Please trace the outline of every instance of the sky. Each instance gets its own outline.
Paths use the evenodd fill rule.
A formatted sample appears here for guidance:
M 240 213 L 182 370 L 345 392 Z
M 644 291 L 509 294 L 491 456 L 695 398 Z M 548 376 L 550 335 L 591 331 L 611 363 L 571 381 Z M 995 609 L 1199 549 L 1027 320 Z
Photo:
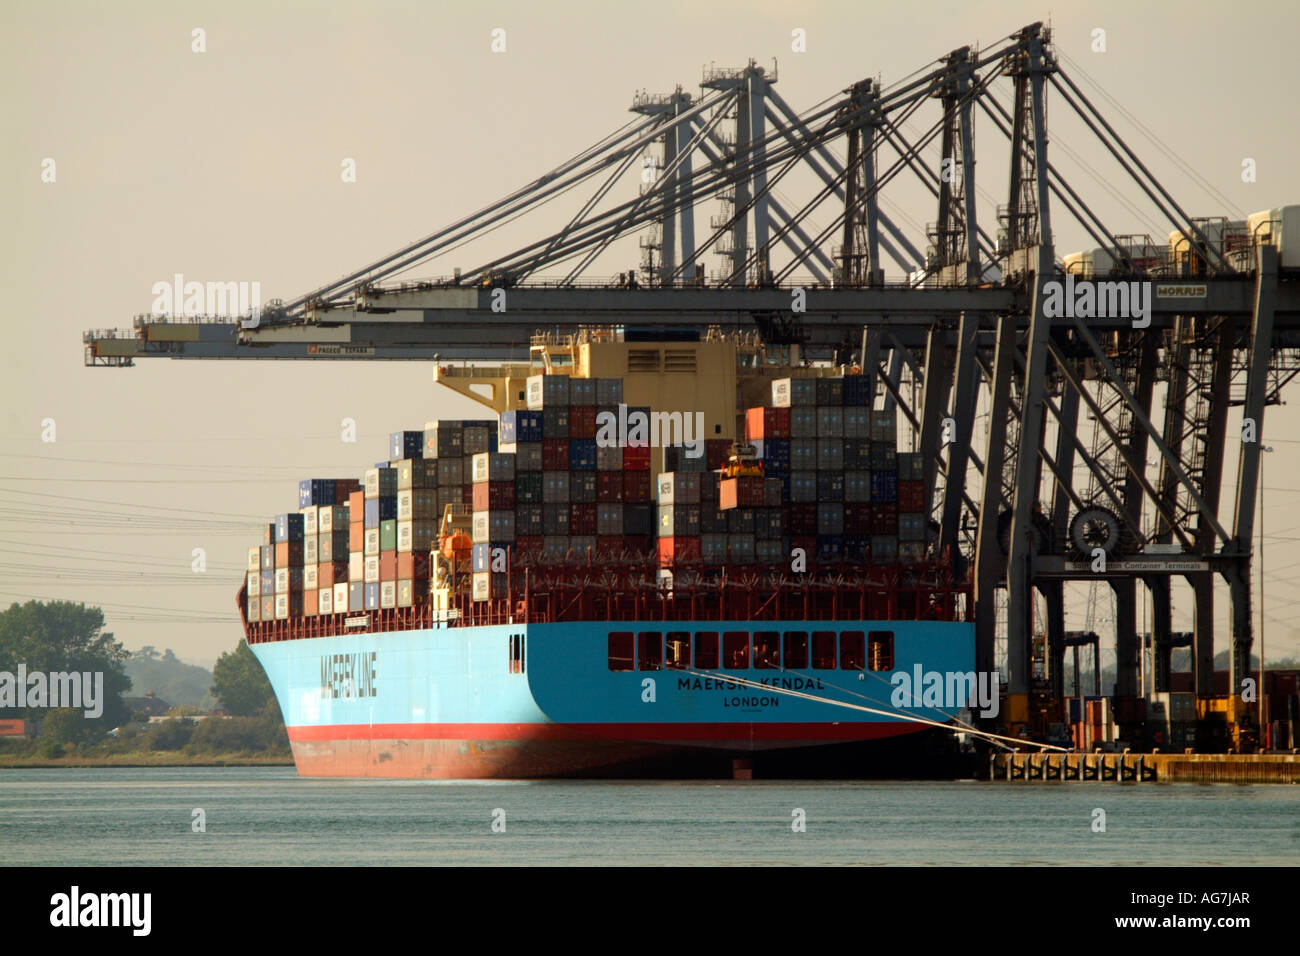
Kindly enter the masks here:
M 1033 20 L 1049 21 L 1063 62 L 1192 216 L 1248 213 L 1299 200 L 1294 100 L 1300 72 L 1291 49 L 1300 14 L 1282 0 L 1253 5 L 1249 17 L 1222 3 L 973 4 L 871 5 L 854 2 L 484 3 L 35 3 L 12 0 L 0 7 L 0 212 L 0 274 L 6 295 L 4 403 L 0 416 L 0 602 L 59 598 L 102 606 L 110 629 L 131 649 L 150 644 L 207 665 L 240 639 L 234 600 L 247 549 L 273 514 L 294 508 L 299 477 L 357 474 L 386 455 L 386 434 L 439 417 L 481 417 L 469 400 L 439 393 L 426 363 L 192 362 L 149 360 L 129 369 L 84 368 L 81 335 L 87 329 L 126 328 L 153 304 L 153 285 L 178 273 L 197 281 L 259 281 L 264 299 L 294 297 L 377 258 L 513 190 L 626 123 L 634 92 L 697 91 L 703 66 L 778 62 L 778 92 L 800 111 L 869 76 L 892 84 L 961 45 L 988 46 Z M 1300 632 L 1291 624 L 1300 595 L 1300 419 L 1285 405 L 1269 409 L 1265 425 L 1265 610 L 1268 658 L 1300 654 Z M 1165 237 L 1169 229 L 1057 100 L 1048 100 L 1051 158 L 1115 231 Z M 429 265 L 426 275 L 446 274 L 537 238 L 566 217 L 558 209 Z M 976 119 L 977 183 L 983 221 L 1004 198 L 1007 176 L 1000 133 Z M 936 210 L 919 183 L 900 183 L 886 192 L 885 209 L 919 243 Z M 1092 246 L 1079 227 L 1057 216 L 1057 254 Z M 634 239 L 601 258 L 596 275 L 636 267 Z M 1071 626 L 1082 626 L 1091 602 L 1084 584 L 1074 588 Z M 1189 626 L 1188 591 L 1176 599 L 1175 626 Z M 1108 92 L 1141 126 L 1095 95 L 1087 77 Z M 357 444 L 342 441 L 343 418 L 357 421 Z M 810 181 L 793 178 L 782 186 L 797 198 Z M 344 161 L 355 161 L 356 182 L 343 182 Z M 1242 181 L 1245 160 L 1254 160 L 1255 180 Z M 504 30 L 505 51 L 491 50 L 497 29 Z

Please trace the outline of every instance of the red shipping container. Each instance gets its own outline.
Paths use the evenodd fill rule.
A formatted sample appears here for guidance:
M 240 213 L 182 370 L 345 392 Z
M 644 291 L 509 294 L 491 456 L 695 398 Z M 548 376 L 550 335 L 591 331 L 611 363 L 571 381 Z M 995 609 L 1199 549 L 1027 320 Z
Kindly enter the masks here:
M 873 503 L 871 506 L 872 512 L 870 533 L 874 535 L 892 535 L 897 534 L 898 526 L 898 505 L 894 503 Z
M 598 472 L 597 477 L 597 491 L 596 498 L 598 503 L 620 503 L 624 501 L 625 485 L 625 475 L 637 475 L 644 474 L 648 482 L 648 473 Z
M 851 535 L 867 535 L 871 534 L 872 514 L 872 505 L 864 503 L 845 503 L 844 508 L 844 533 Z
M 301 567 L 303 563 L 303 541 L 279 542 L 275 545 L 275 568 L 290 567 Z
M 381 581 L 393 581 L 397 580 L 397 567 L 396 556 L 397 552 L 393 551 L 381 551 L 379 559 L 379 573 Z
M 731 439 L 706 439 L 705 446 L 706 468 L 710 471 L 722 468 L 727 462 L 730 456 L 732 443 Z
M 657 539 L 652 536 L 644 535 L 626 535 L 622 538 L 624 550 L 639 555 L 650 555 L 654 553 L 656 548 L 655 542 Z
M 335 479 L 335 504 L 341 506 L 346 504 L 350 504 L 352 494 L 361 490 L 361 482 L 356 479 Z
M 623 448 L 624 471 L 650 471 L 651 448 L 647 445 L 638 446 L 628 445 Z
M 472 506 L 474 511 L 481 511 L 500 510 L 507 511 L 514 510 L 516 506 L 515 482 L 478 482 L 471 485 Z
M 543 471 L 568 471 L 570 467 L 570 452 L 568 439 L 560 439 L 552 438 L 543 440 L 542 449 Z
M 362 552 L 364 549 L 364 536 L 365 528 L 363 522 L 351 522 L 349 525 L 349 552 Z
M 318 588 L 330 587 L 337 583 L 342 583 L 348 581 L 348 561 L 335 561 L 318 564 Z
M 775 438 L 790 438 L 790 408 L 767 408 L 759 407 L 746 409 L 745 436 L 747 441 L 761 440 Z
M 592 439 L 596 437 L 597 430 L 596 423 L 597 410 L 595 406 L 572 406 L 569 410 L 569 438 L 574 439 Z
M 535 557 L 540 554 L 543 547 L 543 536 L 520 536 L 516 538 L 515 546 L 515 553 L 520 559 L 531 556 Z
M 364 507 L 365 499 L 363 490 L 355 490 L 350 492 L 347 499 L 347 503 L 349 510 L 349 521 L 354 522 L 363 523 L 364 519 Z
M 796 549 L 801 549 L 804 553 L 805 561 L 810 565 L 815 561 L 817 553 L 817 536 L 810 534 L 792 536 L 789 540 L 792 553 Z
M 473 485 L 467 485 L 462 486 L 462 503 L 472 507 L 473 501 Z
M 305 617 L 313 617 L 318 616 L 318 604 L 319 602 L 317 590 L 304 590 L 303 597 L 302 615 Z
M 571 503 L 570 509 L 569 534 L 582 536 L 596 535 L 596 503 Z
M 700 560 L 700 538 L 696 536 L 685 537 L 681 536 L 657 538 L 659 565 L 665 567 L 684 562 L 696 562 Z
M 815 535 L 817 531 L 817 503 L 790 503 L 785 518 L 786 524 L 792 535 Z
M 622 536 L 599 536 L 597 539 L 597 553 L 603 555 L 618 555 L 628 548 Z
M 897 503 L 899 512 L 920 513 L 925 512 L 924 491 L 924 481 L 902 481 L 897 482 Z
M 648 469 L 641 471 L 624 471 L 623 476 L 623 501 L 630 503 L 646 502 L 652 500 L 651 485 L 651 477 Z
M 720 510 L 739 508 L 762 507 L 764 500 L 764 478 L 760 476 L 742 476 L 723 480 L 719 484 L 719 503 Z
M 397 580 L 405 580 L 426 581 L 429 577 L 430 560 L 428 552 L 397 552 Z

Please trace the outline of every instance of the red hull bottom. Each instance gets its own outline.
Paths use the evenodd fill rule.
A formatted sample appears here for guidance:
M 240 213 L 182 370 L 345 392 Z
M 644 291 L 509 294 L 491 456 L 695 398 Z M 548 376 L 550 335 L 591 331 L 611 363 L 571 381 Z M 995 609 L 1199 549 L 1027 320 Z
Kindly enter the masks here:
M 874 749 L 916 752 L 924 735 L 905 725 L 881 724 L 870 727 L 871 738 L 846 741 L 842 737 L 825 740 L 756 739 L 677 742 L 633 740 L 595 736 L 561 737 L 551 734 L 542 737 L 515 739 L 460 739 L 426 736 L 359 737 L 348 734 L 331 739 L 321 734 L 322 728 L 291 728 L 289 732 L 298 773 L 307 777 L 328 777 L 426 779 L 503 779 L 652 777 L 689 778 L 732 777 L 734 758 L 753 760 L 760 771 L 768 769 L 779 775 L 834 777 L 876 776 L 857 763 L 872 758 Z

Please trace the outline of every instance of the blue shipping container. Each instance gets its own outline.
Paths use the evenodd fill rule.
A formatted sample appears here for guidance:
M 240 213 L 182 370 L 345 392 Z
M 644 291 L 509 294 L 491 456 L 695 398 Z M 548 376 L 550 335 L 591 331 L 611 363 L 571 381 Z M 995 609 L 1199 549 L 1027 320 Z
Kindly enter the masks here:
M 596 444 L 595 439 L 570 439 L 570 471 L 596 471 Z
M 844 537 L 839 535 L 819 535 L 817 541 L 817 559 L 819 563 L 835 563 L 841 560 L 844 548 Z
M 276 543 L 290 541 L 302 541 L 304 536 L 304 515 L 296 513 L 278 515 L 276 521 Z
M 391 460 L 414 459 L 422 457 L 424 445 L 424 431 L 413 431 L 408 430 L 390 433 L 390 456 Z
M 335 505 L 335 481 L 331 479 L 304 479 L 299 482 L 299 507 L 304 508 L 315 505 Z
M 892 503 L 897 501 L 897 475 L 893 472 L 872 472 L 872 498 L 873 502 Z

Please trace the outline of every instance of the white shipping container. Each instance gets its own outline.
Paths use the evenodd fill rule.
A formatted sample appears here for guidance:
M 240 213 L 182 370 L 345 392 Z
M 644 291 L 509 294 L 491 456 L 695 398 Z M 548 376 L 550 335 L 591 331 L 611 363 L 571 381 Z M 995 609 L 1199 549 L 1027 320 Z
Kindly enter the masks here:
M 261 619 L 261 598 L 249 595 L 246 600 L 246 615 L 249 622 L 259 622 Z
M 256 599 L 260 594 L 260 571 L 252 571 L 247 573 L 247 578 L 246 593 L 249 598 Z
M 364 554 L 368 556 L 372 555 L 377 556 L 380 552 L 380 528 L 367 528 L 364 532 Z
M 333 593 L 332 603 L 333 607 L 333 613 L 347 613 L 349 609 L 348 604 L 348 600 L 349 586 L 347 582 L 343 582 L 334 584 L 332 589 Z
M 532 375 L 526 379 L 526 407 L 531 410 L 540 410 L 544 408 L 566 407 L 570 405 L 569 382 L 568 376 L 558 375 Z
M 436 540 L 437 523 L 432 520 L 413 520 L 411 521 L 398 521 L 397 526 L 397 544 L 396 551 L 401 552 L 425 552 L 431 550 Z
M 348 576 L 350 581 L 361 581 L 364 575 L 365 557 L 363 552 L 349 552 L 349 557 Z
M 290 574 L 288 568 L 278 568 L 275 572 L 275 590 L 277 594 L 284 594 L 289 592 Z
M 383 609 L 392 609 L 396 607 L 396 581 L 385 581 L 380 583 L 380 607 Z
M 515 477 L 515 459 L 513 455 L 497 453 L 482 453 L 473 455 L 472 468 L 473 479 L 475 483 L 484 482 L 513 481 Z
M 260 547 L 252 547 L 248 549 L 247 567 L 247 571 L 252 572 L 260 571 L 261 567 L 261 551 Z
M 514 523 L 515 515 L 513 510 L 509 511 L 484 511 L 474 512 L 472 518 L 472 542 L 476 544 L 487 543 L 509 543 L 514 541 L 515 535 Z
M 410 490 L 399 491 L 396 496 L 396 520 L 400 522 L 403 521 L 409 521 L 413 516 L 413 509 L 414 493 Z
M 318 527 L 319 533 L 330 533 L 336 530 L 345 531 L 349 522 L 348 507 L 341 506 L 320 506 L 318 517 Z
M 312 565 L 318 563 L 318 546 L 319 536 L 316 534 L 309 534 L 304 536 L 303 549 L 303 561 L 304 565 Z
M 318 565 L 314 564 L 309 564 L 304 567 L 303 572 L 303 584 L 304 590 L 316 590 L 318 586 Z
M 379 497 L 379 487 L 380 483 L 379 478 L 380 470 L 377 468 L 370 468 L 365 470 L 363 477 L 364 497 L 367 499 L 375 499 Z
M 373 556 L 367 556 L 364 561 L 364 583 L 376 583 L 380 580 L 379 569 L 380 558 L 377 555 Z
M 299 509 L 304 518 L 303 525 L 305 535 L 314 535 L 318 533 L 318 515 L 319 507 L 315 505 Z
M 289 616 L 289 595 L 286 593 L 276 594 L 274 605 L 275 609 L 275 619 L 280 620 L 287 620 Z
M 333 600 L 334 592 L 332 587 L 328 588 L 320 589 L 318 593 L 318 611 L 320 615 L 328 615 L 334 613 L 333 606 Z

